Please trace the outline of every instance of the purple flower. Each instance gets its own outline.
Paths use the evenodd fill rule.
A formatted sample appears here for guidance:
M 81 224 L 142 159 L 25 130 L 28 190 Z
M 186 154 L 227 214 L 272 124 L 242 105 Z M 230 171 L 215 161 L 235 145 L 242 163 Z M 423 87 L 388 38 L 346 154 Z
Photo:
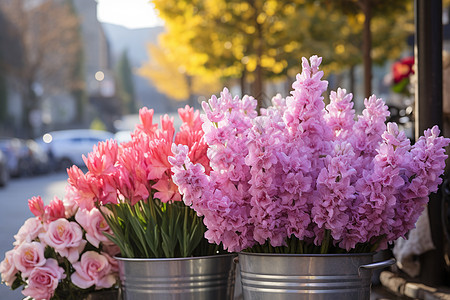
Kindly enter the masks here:
M 439 136 L 439 128 L 428 129 L 413 147 L 395 123 L 384 124 L 389 113 L 386 104 L 374 95 L 364 100 L 365 108 L 356 121 L 351 95 L 342 89 L 330 92 L 330 105 L 325 108 L 322 95 L 326 91 L 328 83 L 322 80 L 323 72 L 319 70 L 321 58 L 314 56 L 309 59 L 302 58 L 302 70 L 292 85 L 293 89 L 288 97 L 275 96 L 270 107 L 262 109 L 259 116 L 256 110 L 256 100 L 249 96 L 233 97 L 227 89 L 202 104 L 205 111 L 203 127 L 211 171 L 208 175 L 203 166 L 191 162 L 184 148 L 172 149 L 175 157 L 168 159 L 172 165 L 173 179 L 184 199 L 199 215 L 203 215 L 207 231 L 204 236 L 212 243 L 222 243 L 228 251 L 240 251 L 256 245 L 285 246 L 288 239 L 293 236 L 307 244 L 321 245 L 325 243 L 350 251 L 360 244 L 366 244 L 372 248 L 384 247 L 413 228 L 431 192 L 437 191 L 445 165 L 445 148 L 450 140 Z

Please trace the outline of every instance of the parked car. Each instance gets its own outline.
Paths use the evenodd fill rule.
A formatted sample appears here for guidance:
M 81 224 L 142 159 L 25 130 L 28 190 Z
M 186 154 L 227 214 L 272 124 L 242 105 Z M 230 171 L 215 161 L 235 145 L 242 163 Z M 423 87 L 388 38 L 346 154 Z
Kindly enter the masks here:
M 29 159 L 29 150 L 24 140 L 18 138 L 2 137 L 0 140 L 0 149 L 6 154 L 7 158 L 9 172 L 12 177 L 17 177 L 22 176 L 27 174 L 29 170 L 27 166 Z
M 9 173 L 12 177 L 29 176 L 44 173 L 48 170 L 48 156 L 46 151 L 37 143 L 32 139 L 27 140 L 16 138 L 8 138 L 4 137 L 0 139 L 0 150 L 2 150 L 6 156 Z
M 35 141 L 30 139 L 25 142 L 29 152 L 29 161 L 28 165 L 30 169 L 30 173 L 34 175 L 47 173 L 50 169 L 50 163 L 48 154 L 42 146 Z
M 3 187 L 7 185 L 9 181 L 10 178 L 8 165 L 7 161 L 7 157 L 5 153 L 4 152 L 0 150 L 0 187 Z
M 53 164 L 55 169 L 59 170 L 63 169 L 63 170 L 73 165 L 84 166 L 82 155 L 86 155 L 93 150 L 93 146 L 98 144 L 98 142 L 114 138 L 114 134 L 110 132 L 97 130 L 85 129 L 75 129 L 71 130 L 65 130 L 49 132 L 45 134 L 40 138 L 35 141 L 42 146 L 48 154 L 51 164 Z
M 114 137 L 115 139 L 118 143 L 119 144 L 131 141 L 131 134 L 132 132 L 128 130 L 123 130 L 116 132 Z

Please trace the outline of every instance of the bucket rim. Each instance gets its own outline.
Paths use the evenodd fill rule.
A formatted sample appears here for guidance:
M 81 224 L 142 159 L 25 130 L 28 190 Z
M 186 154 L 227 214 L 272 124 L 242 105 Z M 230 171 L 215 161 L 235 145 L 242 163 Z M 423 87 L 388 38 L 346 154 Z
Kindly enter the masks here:
M 214 259 L 230 257 L 232 258 L 238 255 L 235 253 L 227 253 L 225 254 L 219 254 L 204 256 L 183 257 L 177 258 L 129 258 L 118 256 L 114 256 L 114 260 L 115 259 L 119 261 L 128 261 L 132 262 L 145 261 L 149 262 L 156 261 L 154 262 L 169 261 L 184 261 L 197 260 L 204 259 L 202 260 L 210 259 Z
M 239 256 L 243 255 L 244 256 L 257 256 L 278 257 L 357 257 L 370 256 L 374 256 L 377 252 L 361 253 L 347 253 L 325 254 L 293 254 L 271 253 L 263 253 L 243 252 L 238 252 Z

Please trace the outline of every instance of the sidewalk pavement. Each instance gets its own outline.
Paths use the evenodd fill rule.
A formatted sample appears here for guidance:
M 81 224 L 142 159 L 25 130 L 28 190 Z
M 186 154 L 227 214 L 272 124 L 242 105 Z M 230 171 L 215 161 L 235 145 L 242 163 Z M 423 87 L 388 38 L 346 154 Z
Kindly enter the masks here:
M 450 288 L 446 287 L 438 288 L 425 285 L 419 282 L 409 281 L 390 271 L 381 271 L 380 278 L 381 285 L 372 287 L 371 300 L 400 299 L 439 300 L 450 300 Z

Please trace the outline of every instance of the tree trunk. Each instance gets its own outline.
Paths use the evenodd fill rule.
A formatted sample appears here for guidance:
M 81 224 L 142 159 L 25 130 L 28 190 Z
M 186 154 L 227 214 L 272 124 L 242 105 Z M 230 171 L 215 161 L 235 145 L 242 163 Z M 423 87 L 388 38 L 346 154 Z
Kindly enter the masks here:
M 355 67 L 356 66 L 352 65 L 349 70 L 349 88 L 351 93 L 355 94 Z
M 360 5 L 365 17 L 363 31 L 363 41 L 362 50 L 363 54 L 364 74 L 364 91 L 365 97 L 369 97 L 372 93 L 372 83 L 371 85 L 372 77 L 372 66 L 371 49 L 372 45 L 371 28 L 371 20 L 372 14 L 371 9 L 372 3 L 371 5 L 371 0 L 359 0 Z
M 23 106 L 22 115 L 22 126 L 23 130 L 22 135 L 23 138 L 32 138 L 34 137 L 33 126 L 30 119 L 31 113 L 37 106 L 37 99 L 36 95 L 33 90 L 32 85 L 30 82 L 27 87 L 24 89 L 26 89 L 22 95 Z
M 244 96 L 246 93 L 246 71 L 245 66 L 244 66 L 240 79 L 241 96 Z
M 252 94 L 257 100 L 257 108 L 258 114 L 261 107 L 263 107 L 264 100 L 263 98 L 264 94 L 263 89 L 264 91 L 263 80 L 263 69 L 261 65 L 261 60 L 263 52 L 263 38 L 262 27 L 260 23 L 258 23 L 257 18 L 261 9 L 256 5 L 255 1 L 250 1 L 251 4 L 254 10 L 254 22 L 256 29 L 256 36 L 254 44 L 255 51 L 257 59 L 257 63 L 256 68 L 254 72 L 255 76 L 255 80 L 253 84 Z

